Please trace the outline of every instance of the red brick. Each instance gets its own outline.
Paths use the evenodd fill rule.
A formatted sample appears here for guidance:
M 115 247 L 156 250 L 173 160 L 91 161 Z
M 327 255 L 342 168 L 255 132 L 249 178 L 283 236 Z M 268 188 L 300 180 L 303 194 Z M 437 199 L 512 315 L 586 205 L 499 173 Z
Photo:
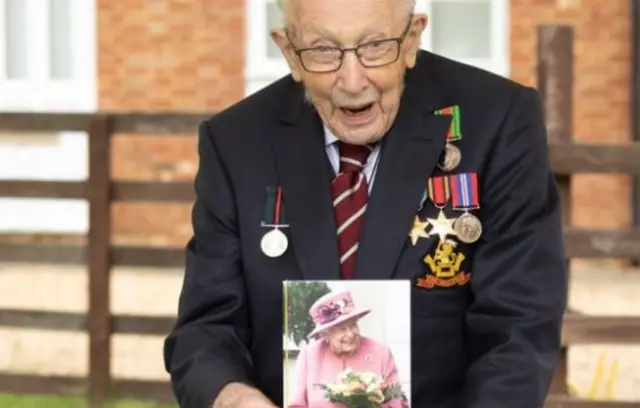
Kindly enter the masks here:
M 628 0 L 575 0 L 576 6 L 563 10 L 558 7 L 559 2 L 535 0 L 511 0 L 511 25 L 512 75 L 514 79 L 535 86 L 536 53 L 531 41 L 535 38 L 537 26 L 544 24 L 569 24 L 575 27 L 574 94 L 574 129 L 576 141 L 599 143 L 626 143 L 631 139 L 630 116 L 630 20 Z M 629 177 L 620 175 L 580 175 L 574 177 L 572 192 L 572 214 L 570 222 L 577 226 L 610 229 L 625 227 L 630 224 L 631 210 L 629 205 L 630 189 Z
M 238 100 L 244 95 L 245 17 L 245 4 L 235 0 L 99 0 L 98 5 L 98 51 L 99 101 L 100 109 L 108 111 L 201 111 L 213 113 Z M 112 160 L 113 177 L 119 180 L 173 180 L 192 181 L 196 164 L 196 141 L 193 134 L 186 137 L 155 137 L 151 135 L 116 135 Z M 183 245 L 190 234 L 190 204 L 161 204 L 116 204 L 113 209 L 115 240 L 120 243 L 142 243 Z

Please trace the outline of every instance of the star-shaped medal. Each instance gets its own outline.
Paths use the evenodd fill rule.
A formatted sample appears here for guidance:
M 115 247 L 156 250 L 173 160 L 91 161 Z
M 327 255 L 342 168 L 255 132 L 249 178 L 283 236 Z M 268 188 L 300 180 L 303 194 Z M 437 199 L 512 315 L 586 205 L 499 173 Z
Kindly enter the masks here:
M 436 219 L 428 218 L 427 221 L 432 227 L 428 234 L 430 236 L 438 235 L 442 243 L 448 235 L 455 235 L 455 232 L 453 228 L 453 224 L 456 219 L 448 219 L 441 209 Z
M 429 223 L 426 221 L 421 221 L 417 215 L 414 220 L 413 225 L 409 234 L 413 246 L 415 246 L 419 238 L 428 238 L 429 234 L 426 232 L 426 228 Z

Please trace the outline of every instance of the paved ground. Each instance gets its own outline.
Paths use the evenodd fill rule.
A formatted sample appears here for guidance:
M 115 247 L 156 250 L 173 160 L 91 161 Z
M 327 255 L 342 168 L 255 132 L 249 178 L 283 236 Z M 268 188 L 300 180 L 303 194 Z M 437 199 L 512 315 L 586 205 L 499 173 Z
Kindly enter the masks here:
M 0 308 L 25 308 L 81 312 L 87 309 L 86 289 L 87 281 L 83 268 L 40 266 L 0 263 Z M 84 334 L 35 331 L 0 328 L 0 371 L 8 370 L 46 374 L 81 375 L 86 373 L 87 342 Z M 604 268 L 577 269 L 572 278 L 570 301 L 572 308 L 586 313 L 605 315 L 640 315 L 640 271 L 620 270 L 603 272 Z M 115 313 L 174 315 L 182 276 L 180 270 L 158 272 L 152 269 L 115 269 L 112 287 L 112 304 Z M 570 350 L 570 381 L 584 393 L 588 393 L 595 376 L 598 360 L 602 357 L 606 368 L 597 397 L 606 398 L 605 383 L 613 362 L 618 360 L 619 368 L 612 393 L 615 399 L 628 399 L 640 401 L 640 346 L 595 346 L 579 346 Z M 113 371 L 115 376 L 127 378 L 165 379 L 161 357 L 162 337 L 119 335 L 113 339 Z

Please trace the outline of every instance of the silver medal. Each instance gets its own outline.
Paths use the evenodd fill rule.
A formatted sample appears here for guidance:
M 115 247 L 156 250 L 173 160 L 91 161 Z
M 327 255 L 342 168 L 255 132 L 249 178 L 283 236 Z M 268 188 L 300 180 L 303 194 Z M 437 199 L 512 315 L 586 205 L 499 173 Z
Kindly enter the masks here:
M 275 228 L 264 235 L 261 241 L 261 247 L 262 251 L 265 255 L 269 257 L 274 258 L 278 257 L 285 253 L 288 247 L 288 240 L 286 235 L 279 228 Z
M 445 144 L 445 153 L 443 162 L 439 166 L 442 170 L 446 171 L 450 171 L 456 168 L 460 164 L 461 160 L 461 152 L 459 148 L 449 143 Z

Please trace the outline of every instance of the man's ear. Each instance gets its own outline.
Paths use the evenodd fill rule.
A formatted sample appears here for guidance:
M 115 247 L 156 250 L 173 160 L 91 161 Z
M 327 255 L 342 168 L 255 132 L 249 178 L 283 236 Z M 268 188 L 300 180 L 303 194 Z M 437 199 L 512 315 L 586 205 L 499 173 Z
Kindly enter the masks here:
M 406 67 L 410 69 L 414 67 L 417 59 L 417 53 L 419 49 L 422 36 L 428 22 L 428 16 L 423 13 L 417 13 L 413 15 L 411 24 L 405 40 L 405 50 L 404 58 Z
M 275 28 L 270 31 L 270 36 L 272 40 L 280 49 L 290 69 L 293 79 L 297 82 L 301 82 L 300 66 L 294 49 L 284 29 L 280 28 Z

